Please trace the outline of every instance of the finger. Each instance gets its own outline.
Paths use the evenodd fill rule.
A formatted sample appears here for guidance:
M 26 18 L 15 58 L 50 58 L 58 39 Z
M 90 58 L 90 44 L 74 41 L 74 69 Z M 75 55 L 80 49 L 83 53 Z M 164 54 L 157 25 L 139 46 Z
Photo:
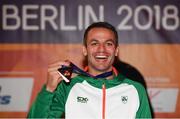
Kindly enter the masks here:
M 48 74 L 48 82 L 50 82 L 50 84 L 54 84 L 55 83 L 56 84 L 57 84 L 62 80 L 64 80 L 62 78 L 57 71 L 55 71 Z M 51 82 L 55 82 L 53 83 Z
M 69 82 L 69 81 L 64 75 L 59 72 L 58 71 L 59 74 L 65 82 Z
M 54 79 L 57 79 L 58 83 L 62 81 L 63 79 L 65 82 L 69 82 L 69 78 L 68 80 L 64 75 L 57 71 L 55 72 L 51 72 L 51 75 L 54 75 Z
M 52 64 L 49 64 L 48 67 L 53 67 L 65 65 L 65 66 L 69 66 L 70 64 L 70 62 L 66 61 L 63 62 L 61 61 L 57 62 L 56 62 Z
M 56 66 L 54 67 L 48 68 L 48 72 L 51 72 L 56 71 L 63 66 Z

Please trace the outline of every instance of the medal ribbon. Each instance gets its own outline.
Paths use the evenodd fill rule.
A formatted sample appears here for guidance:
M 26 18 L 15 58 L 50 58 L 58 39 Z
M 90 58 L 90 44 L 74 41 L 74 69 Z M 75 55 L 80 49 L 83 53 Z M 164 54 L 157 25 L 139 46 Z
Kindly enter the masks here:
M 78 74 L 91 77 L 93 78 L 97 78 L 95 79 L 100 78 L 105 78 L 110 76 L 113 75 L 113 71 L 106 72 L 95 76 L 92 75 L 87 72 L 86 72 L 78 67 L 72 63 L 70 63 L 70 65 L 72 68 L 72 72 Z

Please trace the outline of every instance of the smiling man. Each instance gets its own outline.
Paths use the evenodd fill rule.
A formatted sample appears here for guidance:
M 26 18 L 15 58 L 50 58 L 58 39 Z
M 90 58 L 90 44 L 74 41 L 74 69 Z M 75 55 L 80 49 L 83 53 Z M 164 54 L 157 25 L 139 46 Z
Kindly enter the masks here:
M 118 53 L 118 37 L 116 29 L 110 24 L 106 22 L 98 22 L 90 25 L 86 30 L 84 36 L 83 54 L 87 59 L 87 67 L 85 71 L 81 70 L 73 64 L 68 61 L 59 61 L 50 65 L 48 69 L 48 77 L 47 82 L 38 95 L 36 100 L 32 106 L 29 112 L 28 117 L 37 117 L 41 118 L 46 117 L 64 117 L 68 119 L 84 119 L 88 118 L 95 119 L 101 119 L 138 118 L 151 118 L 151 113 L 147 96 L 145 89 L 142 85 L 129 79 L 128 79 L 121 74 L 117 72 L 113 65 L 115 58 Z M 77 76 L 72 78 L 71 81 L 63 80 L 64 76 L 60 73 L 60 76 L 58 70 L 61 66 L 61 70 L 64 66 L 72 68 L 73 72 L 77 73 L 76 69 L 79 71 Z
M 95 75 L 109 71 L 113 70 L 112 69 L 112 65 L 114 61 L 115 57 L 118 53 L 117 40 L 117 35 L 114 34 L 117 34 L 112 31 L 112 30 L 105 28 L 101 27 L 95 27 L 96 24 L 94 24 L 94 28 L 89 27 L 85 33 L 84 40 L 85 40 L 84 43 L 83 52 L 85 56 L 87 55 L 89 69 L 89 73 Z M 96 25 L 98 26 L 98 24 Z

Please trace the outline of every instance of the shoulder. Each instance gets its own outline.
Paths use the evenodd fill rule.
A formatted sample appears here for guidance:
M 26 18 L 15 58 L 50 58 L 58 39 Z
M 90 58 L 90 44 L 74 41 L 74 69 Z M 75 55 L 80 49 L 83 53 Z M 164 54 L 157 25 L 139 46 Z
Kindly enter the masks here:
M 139 95 L 141 95 L 147 92 L 146 91 L 146 90 L 144 86 L 140 83 L 136 81 L 126 78 L 125 78 L 123 82 L 128 84 L 129 85 L 133 86 L 137 91 Z
M 132 85 L 136 87 L 137 88 L 144 88 L 144 86 L 138 82 L 130 79 L 129 78 L 125 78 L 124 82 L 129 83 L 127 84 Z

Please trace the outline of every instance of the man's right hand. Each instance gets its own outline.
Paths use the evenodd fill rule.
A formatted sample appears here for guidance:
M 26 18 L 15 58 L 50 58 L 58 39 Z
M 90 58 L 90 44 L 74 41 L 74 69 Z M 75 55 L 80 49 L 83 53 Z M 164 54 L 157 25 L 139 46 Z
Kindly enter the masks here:
M 68 66 L 70 65 L 70 62 L 68 61 L 58 61 L 49 65 L 48 66 L 48 78 L 47 76 L 48 80 L 47 78 L 46 89 L 47 91 L 54 92 L 54 91 L 57 87 L 59 83 L 63 80 L 59 73 L 58 72 L 58 68 L 60 68 L 63 66 L 61 65 Z

